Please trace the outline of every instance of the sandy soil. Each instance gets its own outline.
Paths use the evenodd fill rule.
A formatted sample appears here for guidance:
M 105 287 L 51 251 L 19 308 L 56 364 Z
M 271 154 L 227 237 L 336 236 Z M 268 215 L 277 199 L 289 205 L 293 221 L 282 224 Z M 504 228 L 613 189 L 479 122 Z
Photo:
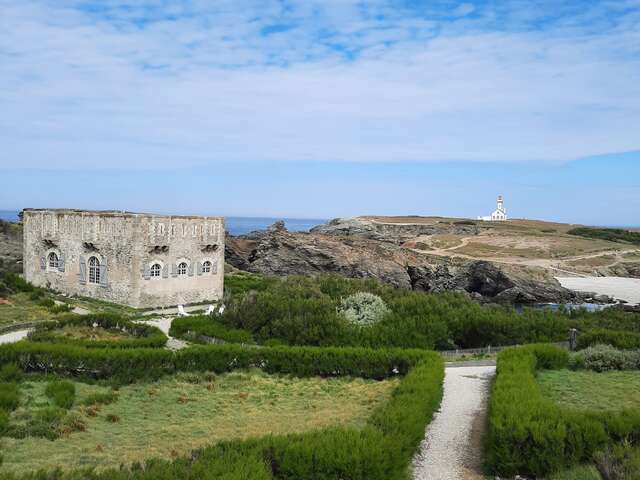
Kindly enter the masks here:
M 610 296 L 620 300 L 624 300 L 631 304 L 640 304 L 640 279 L 616 277 L 586 277 L 582 278 L 566 277 L 556 277 L 563 287 L 576 291 L 587 292 L 593 292 Z
M 413 480 L 482 480 L 484 477 L 481 470 L 482 458 L 482 441 L 486 425 L 486 419 L 490 382 L 495 373 L 495 366 L 447 367 L 444 384 L 444 395 L 440 409 L 427 429 L 426 436 L 414 461 L 413 468 Z

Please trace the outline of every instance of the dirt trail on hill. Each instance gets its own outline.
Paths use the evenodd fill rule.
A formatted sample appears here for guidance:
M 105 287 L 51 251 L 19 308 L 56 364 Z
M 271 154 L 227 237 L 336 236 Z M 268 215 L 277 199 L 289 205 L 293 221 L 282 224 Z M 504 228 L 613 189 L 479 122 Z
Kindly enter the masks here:
M 486 426 L 486 418 L 490 385 L 492 379 L 495 374 L 495 366 L 460 366 L 462 367 L 447 367 L 444 384 L 444 394 L 440 410 L 427 429 L 425 438 L 414 460 L 413 480 L 482 480 L 482 442 Z

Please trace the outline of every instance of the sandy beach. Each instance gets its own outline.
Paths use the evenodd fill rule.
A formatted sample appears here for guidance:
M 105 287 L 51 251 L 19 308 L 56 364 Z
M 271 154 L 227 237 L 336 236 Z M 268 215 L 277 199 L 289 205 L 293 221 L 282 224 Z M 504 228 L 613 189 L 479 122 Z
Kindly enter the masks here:
M 593 292 L 610 296 L 616 299 L 625 301 L 631 304 L 640 304 L 640 279 L 617 277 L 588 277 L 584 278 L 570 277 L 556 277 L 563 287 L 573 290 L 583 292 Z

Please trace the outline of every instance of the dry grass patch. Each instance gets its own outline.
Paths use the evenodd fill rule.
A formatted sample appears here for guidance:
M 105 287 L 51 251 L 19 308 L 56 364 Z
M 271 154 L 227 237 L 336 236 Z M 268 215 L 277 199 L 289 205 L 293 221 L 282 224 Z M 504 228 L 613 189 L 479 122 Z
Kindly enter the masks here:
M 196 382 L 193 373 L 168 377 L 157 382 L 135 384 L 120 388 L 116 401 L 89 412 L 81 402 L 91 395 L 110 390 L 105 387 L 77 383 L 78 398 L 72 411 L 81 414 L 87 428 L 82 432 L 76 432 L 54 441 L 37 438 L 16 439 L 2 438 L 4 460 L 0 472 L 24 472 L 38 469 L 119 466 L 155 457 L 166 458 L 184 455 L 192 450 L 224 440 L 301 432 L 337 425 L 362 426 L 375 408 L 388 400 L 399 380 L 374 381 L 361 379 L 294 378 L 280 375 L 267 375 L 260 371 L 238 371 L 218 376 L 204 375 Z M 30 382 L 28 408 L 35 408 L 38 403 L 44 402 L 41 382 Z

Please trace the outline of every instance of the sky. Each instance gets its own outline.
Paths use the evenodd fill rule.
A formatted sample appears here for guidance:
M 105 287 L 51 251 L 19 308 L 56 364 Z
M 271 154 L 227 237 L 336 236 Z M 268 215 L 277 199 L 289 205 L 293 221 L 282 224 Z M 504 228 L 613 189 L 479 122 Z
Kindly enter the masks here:
M 510 216 L 602 225 L 640 225 L 640 0 L 362 1 L 341 0 L 245 1 L 0 0 L 0 209 L 55 207 L 132 210 L 177 213 L 326 218 L 371 214 L 408 214 L 474 217 L 492 212 L 497 194 L 504 195 Z

